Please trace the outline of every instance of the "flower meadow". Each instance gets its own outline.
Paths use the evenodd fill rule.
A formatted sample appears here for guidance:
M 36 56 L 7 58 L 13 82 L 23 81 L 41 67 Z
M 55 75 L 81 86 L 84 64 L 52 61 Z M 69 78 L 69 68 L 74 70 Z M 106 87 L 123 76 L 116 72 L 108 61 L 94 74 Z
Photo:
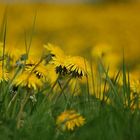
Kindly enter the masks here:
M 121 53 L 119 56 L 114 50 L 112 46 L 106 43 L 97 43 L 90 51 L 84 52 L 87 54 L 78 53 L 85 47 L 78 48 L 78 51 L 73 53 L 74 49 L 70 51 L 62 46 L 58 43 L 52 41 L 55 37 L 55 33 L 53 34 L 54 38 L 44 42 L 41 44 L 38 38 L 37 45 L 40 43 L 39 47 L 34 47 L 34 36 L 36 28 L 37 16 L 34 16 L 30 32 L 24 31 L 24 44 L 17 46 L 8 42 L 8 24 L 10 24 L 7 17 L 8 12 L 3 15 L 0 33 L 0 139 L 5 140 L 63 140 L 93 140 L 108 140 L 112 139 L 117 140 L 138 140 L 140 136 L 140 86 L 139 67 L 138 62 L 129 64 L 128 56 L 133 54 L 126 54 L 125 49 L 121 49 Z M 51 23 L 49 27 L 51 28 Z

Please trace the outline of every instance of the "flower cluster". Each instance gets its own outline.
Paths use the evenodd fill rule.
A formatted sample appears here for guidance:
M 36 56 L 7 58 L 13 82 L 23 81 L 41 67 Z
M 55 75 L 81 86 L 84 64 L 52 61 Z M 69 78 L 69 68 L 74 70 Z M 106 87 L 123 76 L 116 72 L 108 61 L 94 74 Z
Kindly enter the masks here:
M 88 69 L 88 63 L 83 57 L 77 56 L 68 56 L 57 46 L 51 45 L 53 44 L 49 44 L 44 46 L 49 52 L 49 53 L 52 57 L 51 61 L 49 62 L 54 65 L 55 65 L 56 69 L 56 73 L 60 73 L 59 74 L 64 76 L 67 75 L 71 76 L 77 78 L 75 77 L 82 78 L 83 76 L 87 76 L 88 72 L 87 73 Z
M 37 57 L 36 57 L 32 54 L 28 56 L 25 51 L 20 50 L 17 48 L 12 48 L 12 49 L 8 46 L 6 46 L 6 50 L 4 56 L 4 60 L 1 60 L 0 69 L 0 81 L 4 81 L 2 80 L 8 81 L 8 79 L 12 81 L 12 85 L 18 87 L 23 87 L 31 89 L 36 90 L 40 89 L 46 82 L 50 82 L 51 83 L 55 81 L 57 79 L 58 75 L 65 76 L 70 76 L 73 78 L 77 78 L 75 77 L 82 78 L 83 76 L 87 76 L 87 71 L 86 69 L 87 61 L 83 58 L 79 56 L 69 56 L 65 55 L 64 51 L 60 49 L 60 48 L 54 45 L 50 44 L 44 46 L 47 50 L 45 54 L 39 59 L 38 55 Z M 2 53 L 3 43 L 1 43 L 1 51 Z M 2 54 L 1 52 L 1 56 L 2 58 Z

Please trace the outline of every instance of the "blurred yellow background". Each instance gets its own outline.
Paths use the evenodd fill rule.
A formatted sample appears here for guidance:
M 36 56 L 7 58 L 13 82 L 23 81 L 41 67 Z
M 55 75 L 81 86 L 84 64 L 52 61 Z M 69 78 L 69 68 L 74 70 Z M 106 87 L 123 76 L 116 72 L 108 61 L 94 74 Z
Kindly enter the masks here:
M 7 18 L 8 22 L 7 27 L 7 34 L 6 43 L 12 46 L 15 46 L 19 48 L 25 48 L 25 31 L 28 39 L 31 32 L 33 21 L 35 15 L 35 11 L 37 11 L 37 16 L 35 26 L 35 33 L 33 37 L 32 44 L 32 48 L 37 54 L 42 52 L 43 44 L 50 43 L 58 45 L 64 49 L 67 54 L 82 55 L 88 58 L 90 57 L 94 57 L 100 47 L 104 53 L 109 53 L 107 61 L 112 61 L 113 64 L 117 58 L 117 62 L 121 60 L 123 53 L 124 48 L 125 55 L 127 62 L 132 68 L 139 67 L 140 53 L 140 3 L 123 3 L 121 4 L 101 4 L 103 5 L 79 4 L 75 5 L 73 4 L 67 5 L 63 4 L 59 5 L 55 4 L 14 4 L 8 5 L 0 4 L 0 10 L 1 8 L 0 17 L 0 23 L 2 23 L 4 12 L 7 6 Z

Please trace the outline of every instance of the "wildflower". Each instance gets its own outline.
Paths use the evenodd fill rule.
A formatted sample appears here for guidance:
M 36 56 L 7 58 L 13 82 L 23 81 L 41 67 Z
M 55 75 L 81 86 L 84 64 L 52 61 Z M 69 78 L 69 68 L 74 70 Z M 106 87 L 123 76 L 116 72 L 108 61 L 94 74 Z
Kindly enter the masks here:
M 27 62 L 25 66 L 25 70 L 29 72 L 33 73 L 38 77 L 36 78 L 46 80 L 47 75 L 47 71 L 46 66 L 41 63 L 43 62 L 38 63 L 40 62 L 29 61 L 31 62 Z
M 79 56 L 71 57 L 72 56 L 67 56 L 67 57 L 59 59 L 59 61 L 56 57 L 56 60 L 54 57 L 53 61 L 54 59 L 54 63 L 56 66 L 56 73 L 59 73 L 61 75 L 69 75 L 76 78 L 76 77 L 80 78 L 84 76 L 87 76 L 87 70 L 86 63 L 88 63 L 84 60 L 85 59 Z
M 64 53 L 63 50 L 62 50 L 57 46 L 51 45 L 53 44 L 47 44 L 49 45 L 44 45 L 44 47 L 48 50 L 51 55 L 52 59 L 52 61 L 50 61 L 50 64 L 52 64 L 56 66 L 56 73 L 60 73 L 58 74 L 65 76 L 68 72 L 68 71 L 65 65 L 65 60 L 66 62 L 67 57 Z
M 86 60 L 82 57 L 78 56 L 73 56 L 75 57 L 70 57 L 66 60 L 65 64 L 67 69 L 68 69 L 71 76 L 74 77 L 78 77 L 87 76 L 87 71 L 88 67 L 87 63 L 88 64 Z
M 17 76 L 14 80 L 13 84 L 16 86 L 27 87 L 27 88 L 36 90 L 41 87 L 42 87 L 43 83 L 41 80 L 42 79 L 40 79 L 33 73 L 31 73 L 27 71 L 23 71 L 21 74 L 17 75 Z
M 56 69 L 56 73 L 60 73 L 59 74 L 64 76 L 68 74 L 68 70 L 65 64 L 65 62 L 67 59 L 68 58 L 63 56 L 61 57 L 54 57 L 52 63 L 53 64 L 54 64 L 56 68 L 54 69 Z
M 65 129 L 73 131 L 76 127 L 80 127 L 80 126 L 84 125 L 85 121 L 85 118 L 78 113 L 74 110 L 66 110 L 68 111 L 64 111 L 64 112 L 60 114 L 61 115 L 57 117 L 57 121 L 56 122 L 57 126 L 61 127 L 63 130 L 67 130 Z
M 47 75 L 47 79 L 51 84 L 55 82 L 57 80 L 58 76 L 55 71 L 55 66 L 51 64 L 47 64 L 49 65 L 46 65 Z
M 69 75 L 73 77 L 76 77 L 81 78 L 83 76 L 87 76 L 87 61 L 83 58 L 79 56 L 66 56 L 64 53 L 59 47 L 51 45 L 52 44 L 47 44 L 49 45 L 45 46 L 52 56 L 52 61 L 51 59 L 50 63 L 55 65 L 56 67 L 56 73 L 60 73 L 58 74 L 65 76 L 65 75 Z

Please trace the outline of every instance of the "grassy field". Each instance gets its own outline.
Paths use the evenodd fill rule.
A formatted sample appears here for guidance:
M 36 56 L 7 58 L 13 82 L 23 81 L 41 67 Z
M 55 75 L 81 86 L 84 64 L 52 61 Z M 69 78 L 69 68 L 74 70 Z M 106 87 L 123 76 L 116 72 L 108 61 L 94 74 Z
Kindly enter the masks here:
M 140 33 L 140 4 L 135 4 L 124 4 L 84 5 L 51 5 L 47 4 L 7 5 L 0 5 L 0 58 L 0 140 L 55 140 L 108 140 L 112 139 L 117 140 L 139 140 L 140 136 L 140 77 L 139 72 L 140 68 L 139 61 L 140 57 L 139 55 L 140 51 L 139 47 L 140 43 L 139 37 Z

